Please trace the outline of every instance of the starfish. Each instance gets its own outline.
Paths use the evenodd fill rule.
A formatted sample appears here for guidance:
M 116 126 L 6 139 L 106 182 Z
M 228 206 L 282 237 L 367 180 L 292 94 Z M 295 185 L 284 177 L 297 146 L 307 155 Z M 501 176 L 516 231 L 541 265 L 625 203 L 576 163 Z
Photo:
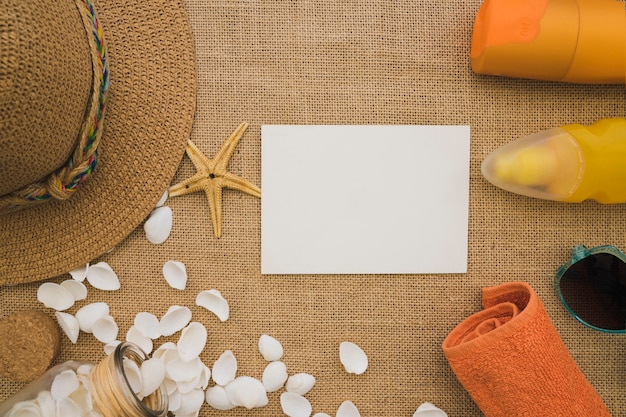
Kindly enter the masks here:
M 249 125 L 244 122 L 233 132 L 213 158 L 209 159 L 189 140 L 186 146 L 186 153 L 196 168 L 197 173 L 191 177 L 169 188 L 169 197 L 175 197 L 203 190 L 207 196 L 215 237 L 220 238 L 221 232 L 222 188 L 228 188 L 240 191 L 257 197 L 261 197 L 261 189 L 248 181 L 227 171 L 227 166 L 236 146 Z

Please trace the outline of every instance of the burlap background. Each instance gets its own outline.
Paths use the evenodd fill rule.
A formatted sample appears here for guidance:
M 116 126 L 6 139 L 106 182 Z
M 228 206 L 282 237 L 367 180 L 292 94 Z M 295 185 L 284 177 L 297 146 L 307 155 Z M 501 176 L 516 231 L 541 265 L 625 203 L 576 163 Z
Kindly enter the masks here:
M 141 227 L 102 260 L 108 261 L 122 279 L 122 289 L 111 294 L 90 288 L 88 299 L 72 308 L 71 312 L 88 302 L 107 301 L 124 335 L 137 312 L 146 310 L 160 316 L 173 304 L 189 305 L 196 319 L 208 326 L 210 340 L 202 356 L 209 366 L 227 348 L 238 357 L 240 373 L 260 377 L 265 363 L 256 349 L 258 337 L 265 332 L 279 339 L 285 347 L 284 360 L 290 372 L 311 372 L 318 380 L 308 396 L 315 410 L 334 415 L 339 404 L 347 398 L 355 403 L 363 416 L 410 416 L 421 402 L 432 401 L 454 417 L 482 415 L 447 366 L 439 345 L 451 329 L 466 317 L 480 309 L 480 288 L 514 280 L 527 281 L 538 293 L 572 355 L 615 416 L 626 416 L 626 338 L 622 335 L 607 335 L 582 327 L 567 314 L 554 295 L 551 282 L 556 268 L 568 259 L 572 245 L 613 244 L 626 250 L 625 205 L 605 206 L 591 202 L 572 205 L 530 199 L 498 190 L 481 178 L 480 163 L 489 152 L 512 139 L 569 122 L 588 124 L 602 118 L 626 115 L 625 88 L 618 86 L 584 86 L 480 76 L 471 72 L 468 59 L 472 24 L 479 0 L 405 1 L 333 0 L 187 0 L 196 41 L 199 70 L 199 97 L 193 141 L 211 156 L 240 121 L 251 123 L 229 165 L 231 171 L 260 185 L 260 125 L 265 124 L 457 124 L 471 125 L 471 164 L 468 273 L 455 275 L 368 275 L 260 276 L 260 200 L 231 190 L 224 193 L 223 238 L 214 239 L 204 194 L 197 194 L 169 200 L 175 216 L 172 236 L 159 247 L 147 242 Z M 0 288 L 1 316 L 26 308 L 44 309 L 36 300 L 37 284 Z M 370 367 L 363 376 L 348 375 L 339 364 L 338 344 L 346 339 L 358 343 L 369 355 Z M 212 288 L 219 289 L 231 305 L 231 317 L 225 324 L 193 304 L 197 292 Z M 82 333 L 76 346 L 65 340 L 59 362 L 73 358 L 99 361 L 103 355 L 100 342 Z M 169 288 L 160 273 L 163 262 L 172 259 L 184 262 L 190 275 L 186 291 Z M 216 412 L 205 405 L 200 415 L 281 416 L 278 393 L 272 393 L 268 407 L 251 411 Z M 21 387 L 3 378 L 0 382 L 0 400 Z M 194 173 L 190 161 L 185 157 L 174 182 Z M 368 227 L 385 221 L 384 213 Z M 386 198 L 383 191 L 371 198 Z M 387 175 L 372 169 L 372 175 Z

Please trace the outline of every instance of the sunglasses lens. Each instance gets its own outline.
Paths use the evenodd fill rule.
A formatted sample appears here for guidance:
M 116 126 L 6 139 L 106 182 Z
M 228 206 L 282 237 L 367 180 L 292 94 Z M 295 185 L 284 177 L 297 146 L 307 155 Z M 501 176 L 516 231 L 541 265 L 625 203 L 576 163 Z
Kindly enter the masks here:
M 609 330 L 626 330 L 626 264 L 614 255 L 607 253 L 598 253 L 589 256 L 577 262 L 567 269 L 560 280 L 559 287 L 562 296 L 569 309 L 577 316 L 585 322 L 600 329 Z

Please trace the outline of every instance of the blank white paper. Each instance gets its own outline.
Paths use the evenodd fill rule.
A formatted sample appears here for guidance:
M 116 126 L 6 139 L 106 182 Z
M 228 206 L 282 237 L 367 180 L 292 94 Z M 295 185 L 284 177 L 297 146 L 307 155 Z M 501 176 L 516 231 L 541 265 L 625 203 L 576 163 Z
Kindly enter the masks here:
M 262 130 L 261 274 L 380 274 L 465 273 L 467 268 L 470 131 L 468 126 L 294 125 L 263 125 Z

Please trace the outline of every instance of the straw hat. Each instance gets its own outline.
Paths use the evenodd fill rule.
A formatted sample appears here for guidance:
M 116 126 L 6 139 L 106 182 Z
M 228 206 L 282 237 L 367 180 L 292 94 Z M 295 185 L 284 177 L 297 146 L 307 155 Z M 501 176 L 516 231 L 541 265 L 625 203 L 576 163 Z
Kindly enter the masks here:
M 180 162 L 191 131 L 195 106 L 195 60 L 192 35 L 182 0 L 146 0 L 139 2 L 118 0 L 0 0 L 0 285 L 29 282 L 55 277 L 99 256 L 120 242 L 146 218 L 168 186 Z

